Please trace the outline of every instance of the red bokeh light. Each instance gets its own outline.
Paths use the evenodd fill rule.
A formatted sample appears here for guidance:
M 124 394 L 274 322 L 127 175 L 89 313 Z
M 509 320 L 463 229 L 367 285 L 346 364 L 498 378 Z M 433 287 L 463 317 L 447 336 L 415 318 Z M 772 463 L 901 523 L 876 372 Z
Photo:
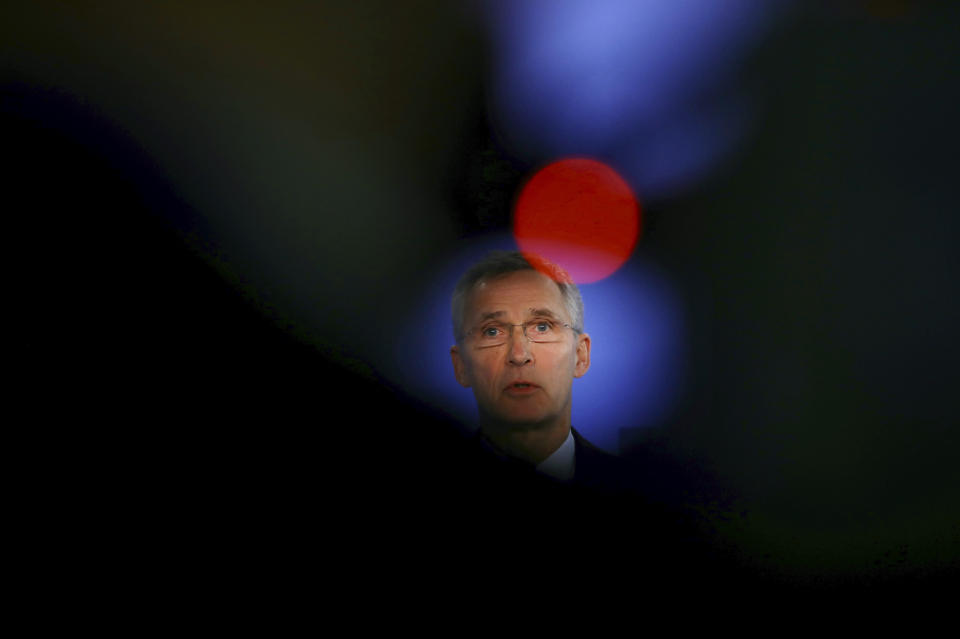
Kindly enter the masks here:
M 551 163 L 534 174 L 521 191 L 515 206 L 513 234 L 521 251 L 539 255 L 562 266 L 577 284 L 595 282 L 611 275 L 628 259 L 637 241 L 641 226 L 641 209 L 630 187 L 620 175 L 604 163 L 586 158 L 568 158 Z

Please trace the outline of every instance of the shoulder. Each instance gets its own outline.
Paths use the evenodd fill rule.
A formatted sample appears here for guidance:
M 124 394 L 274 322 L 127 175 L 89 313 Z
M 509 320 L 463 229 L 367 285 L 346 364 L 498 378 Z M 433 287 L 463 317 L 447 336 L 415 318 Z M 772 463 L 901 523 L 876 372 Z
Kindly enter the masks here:
M 616 458 L 616 456 L 597 447 L 590 442 L 581 434 L 575 428 L 571 427 L 571 431 L 579 454 L 582 450 L 586 454 L 609 458 Z
M 574 482 L 578 484 L 609 491 L 619 491 L 627 488 L 627 471 L 626 464 L 618 457 L 597 447 L 589 441 L 575 429 L 571 428 L 575 445 L 575 461 Z

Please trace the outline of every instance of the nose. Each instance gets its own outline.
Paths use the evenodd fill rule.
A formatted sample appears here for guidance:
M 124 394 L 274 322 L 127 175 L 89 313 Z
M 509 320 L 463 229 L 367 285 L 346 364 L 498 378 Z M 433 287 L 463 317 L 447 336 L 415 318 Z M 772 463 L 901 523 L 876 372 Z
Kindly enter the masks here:
M 529 349 L 530 344 L 521 327 L 513 326 L 511 329 L 508 343 L 509 353 L 508 351 L 509 363 L 518 366 L 522 366 L 532 361 L 532 355 Z

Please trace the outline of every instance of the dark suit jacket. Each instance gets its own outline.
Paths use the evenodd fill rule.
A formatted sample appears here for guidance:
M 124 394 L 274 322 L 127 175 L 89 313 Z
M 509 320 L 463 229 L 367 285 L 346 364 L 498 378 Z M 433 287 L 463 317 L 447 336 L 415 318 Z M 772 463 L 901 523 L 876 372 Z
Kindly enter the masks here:
M 691 583 L 714 584 L 716 578 L 732 578 L 736 568 L 714 548 L 708 533 L 685 504 L 664 491 L 661 484 L 673 485 L 679 480 L 665 463 L 647 467 L 600 450 L 574 428 L 575 470 L 572 482 L 558 482 L 535 471 L 532 465 L 510 458 L 476 435 L 476 464 L 470 466 L 469 473 L 476 473 L 467 498 L 452 503 L 461 504 L 465 522 L 457 528 L 476 533 L 484 548 L 489 549 L 491 566 L 526 565 L 541 559 L 543 569 L 569 553 L 572 543 L 589 550 L 590 561 L 582 561 L 578 552 L 574 565 L 613 566 L 628 573 L 642 574 L 647 583 L 682 582 L 687 588 Z M 574 566 L 561 560 L 558 564 L 573 570 Z
M 606 491 L 619 491 L 628 487 L 629 478 L 625 463 L 619 458 L 593 445 L 575 429 L 571 428 L 575 446 L 575 466 L 572 484 L 577 486 Z M 498 449 L 478 432 L 477 439 L 484 449 L 502 461 L 507 467 L 507 472 L 522 475 L 534 475 L 534 469 L 530 464 L 512 458 Z M 554 480 L 543 477 L 544 480 L 553 482 Z
M 629 479 L 626 466 L 620 458 L 596 447 L 585 438 L 576 429 L 571 428 L 575 444 L 575 469 L 573 482 L 578 485 L 598 489 L 610 491 L 618 491 L 628 488 Z

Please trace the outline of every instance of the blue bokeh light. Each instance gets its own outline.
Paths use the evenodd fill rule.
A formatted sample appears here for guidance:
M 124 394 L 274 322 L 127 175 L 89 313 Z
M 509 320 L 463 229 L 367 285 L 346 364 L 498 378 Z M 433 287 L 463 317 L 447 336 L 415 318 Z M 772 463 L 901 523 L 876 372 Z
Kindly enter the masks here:
M 619 451 L 620 431 L 624 428 L 641 428 L 660 424 L 675 403 L 685 371 L 685 333 L 682 306 L 666 278 L 651 264 L 636 255 L 614 275 L 599 282 L 579 286 L 585 303 L 585 328 L 592 338 L 592 364 L 586 375 L 574 381 L 572 423 L 595 445 L 615 453 Z M 517 250 L 509 234 L 481 237 L 468 244 L 425 286 L 420 299 L 404 322 L 407 328 L 398 334 L 414 337 L 396 341 L 391 348 L 393 359 L 382 372 L 405 392 L 463 424 L 466 430 L 476 429 L 477 411 L 472 392 L 455 382 L 449 351 L 453 338 L 450 315 L 450 298 L 457 280 L 468 267 L 494 249 Z
M 620 429 L 649 427 L 661 423 L 673 406 L 685 373 L 685 331 L 682 307 L 670 284 L 654 266 L 636 256 L 612 276 L 580 287 L 585 307 L 585 328 L 592 338 L 591 368 L 585 376 L 575 381 L 572 424 L 594 443 L 613 452 L 619 451 Z
M 744 108 L 734 89 L 733 72 L 786 0 L 678 0 L 664 3 L 627 0 L 517 0 L 487 4 L 494 56 L 490 95 L 491 117 L 511 151 L 530 161 L 577 154 L 608 158 L 619 167 L 645 200 L 665 194 L 704 175 L 732 148 L 738 136 L 729 134 L 731 122 L 744 122 L 744 114 L 730 111 Z

